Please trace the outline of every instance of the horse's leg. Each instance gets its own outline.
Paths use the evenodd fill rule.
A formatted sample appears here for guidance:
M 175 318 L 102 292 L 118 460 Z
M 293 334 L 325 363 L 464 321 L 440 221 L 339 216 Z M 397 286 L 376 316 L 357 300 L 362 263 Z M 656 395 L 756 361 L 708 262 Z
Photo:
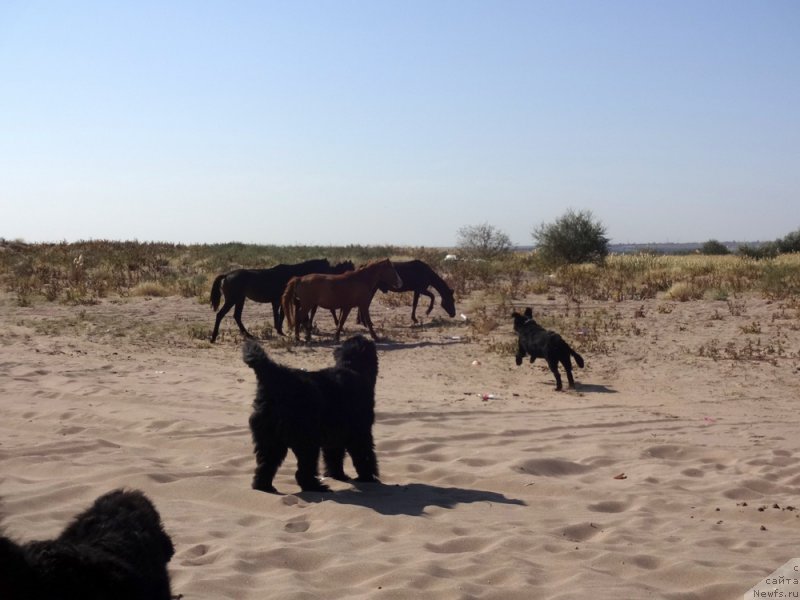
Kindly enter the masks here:
M 241 333 L 247 337 L 254 338 L 246 329 L 241 319 L 242 312 L 245 301 L 243 297 L 240 301 L 236 302 L 234 313 L 234 318 L 239 327 Z
M 299 333 L 302 319 L 301 306 L 299 301 L 296 298 L 294 301 L 294 318 L 295 340 L 299 342 Z
M 426 312 L 426 315 L 429 315 L 432 311 L 434 307 L 434 300 L 435 298 L 433 294 L 427 290 L 423 290 L 418 293 L 429 297 L 430 299 L 430 304 Z
M 411 316 L 413 324 L 418 322 L 415 313 L 417 308 L 419 297 L 419 292 L 415 290 L 413 293 L 412 308 L 412 312 Z
M 336 331 L 334 339 L 335 343 L 339 341 L 341 332 L 342 332 L 344 324 L 348 316 L 351 309 L 350 307 L 343 307 L 342 311 Z
M 368 327 L 370 334 L 374 340 L 378 340 L 377 336 L 374 331 L 373 326 L 369 312 L 369 306 L 364 306 L 359 308 L 360 313 L 361 313 L 364 320 L 364 324 Z
M 315 305 L 306 313 L 304 313 L 304 318 L 306 333 L 306 341 L 309 342 L 311 341 L 312 330 L 313 326 L 313 319 L 315 315 L 317 309 L 317 305 Z
M 215 324 L 210 340 L 211 343 L 214 343 L 218 335 L 220 325 L 223 318 L 227 313 L 234 305 L 235 303 L 231 301 L 226 301 L 222 308 L 217 312 Z
M 313 321 L 315 317 L 318 307 L 318 306 L 314 305 L 309 312 L 309 326 L 313 327 Z
M 284 335 L 282 330 L 283 314 L 280 305 L 280 300 L 271 302 L 273 312 L 275 332 L 279 335 Z

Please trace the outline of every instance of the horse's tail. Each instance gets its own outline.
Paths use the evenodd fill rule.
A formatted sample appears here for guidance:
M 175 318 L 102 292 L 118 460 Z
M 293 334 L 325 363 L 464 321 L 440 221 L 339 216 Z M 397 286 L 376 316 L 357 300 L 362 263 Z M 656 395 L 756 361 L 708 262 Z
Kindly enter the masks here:
M 295 294 L 298 277 L 292 277 L 287 284 L 281 299 L 281 304 L 289 329 L 293 328 L 295 324 Z
M 228 274 L 222 274 L 216 277 L 212 285 L 211 294 L 211 306 L 214 311 L 218 310 L 221 298 L 221 285 L 222 281 L 226 276 Z
M 575 360 L 575 361 L 579 368 L 583 368 L 584 366 L 584 361 L 582 357 L 575 351 L 570 347 L 568 347 L 570 353 Z

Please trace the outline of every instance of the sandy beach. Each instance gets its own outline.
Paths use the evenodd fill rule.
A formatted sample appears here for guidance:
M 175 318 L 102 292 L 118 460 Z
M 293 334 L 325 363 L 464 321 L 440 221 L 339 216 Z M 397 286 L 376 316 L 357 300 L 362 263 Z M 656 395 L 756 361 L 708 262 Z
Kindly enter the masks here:
M 629 599 L 650 598 L 724 600 L 739 598 L 758 580 L 800 553 L 800 443 L 797 436 L 800 389 L 800 308 L 748 294 L 730 302 L 709 300 L 588 303 L 580 308 L 597 328 L 560 332 L 586 359 L 586 369 L 576 369 L 577 389 L 558 393 L 543 360 L 517 367 L 506 351 L 515 338 L 508 318 L 487 334 L 475 331 L 467 302 L 457 307 L 467 318 L 448 319 L 438 306 L 422 327 L 411 327 L 410 307 L 376 302 L 372 312 L 380 340 L 375 433 L 382 484 L 356 486 L 333 480 L 331 494 L 300 493 L 294 478 L 295 462 L 291 453 L 274 480 L 281 496 L 251 490 L 254 463 L 248 421 L 255 389 L 254 373 L 241 361 L 240 338 L 230 315 L 216 345 L 200 339 L 213 326 L 213 311 L 193 298 L 111 298 L 86 307 L 49 303 L 18 307 L 10 294 L 0 296 L 0 515 L 5 533 L 19 540 L 52 537 L 100 494 L 118 487 L 141 489 L 154 501 L 177 550 L 169 566 L 175 593 L 187 600 L 248 599 Z M 309 347 L 274 338 L 262 341 L 269 354 L 283 364 L 314 370 L 332 364 L 331 317 L 320 312 L 316 320 L 321 333 Z M 533 306 L 537 315 L 560 315 L 578 309 L 563 298 L 542 295 L 514 301 L 515 307 Z M 269 306 L 246 303 L 243 319 L 253 333 L 271 319 Z M 351 317 L 345 333 L 364 333 Z

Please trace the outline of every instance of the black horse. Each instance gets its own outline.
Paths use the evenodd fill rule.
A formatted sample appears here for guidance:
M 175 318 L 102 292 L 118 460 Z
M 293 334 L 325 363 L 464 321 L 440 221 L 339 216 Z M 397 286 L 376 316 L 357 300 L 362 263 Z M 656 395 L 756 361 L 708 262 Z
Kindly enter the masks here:
M 454 292 L 438 274 L 427 264 L 420 260 L 413 260 L 399 262 L 391 261 L 402 281 L 402 285 L 398 288 L 390 288 L 380 283 L 378 289 L 385 293 L 388 291 L 397 292 L 413 291 L 412 314 L 412 321 L 417 324 L 416 311 L 420 295 L 424 295 L 430 299 L 430 304 L 425 314 L 430 315 L 434 307 L 434 296 L 427 288 L 432 287 L 438 292 L 441 298 L 441 306 L 451 318 L 455 316 Z
M 219 307 L 221 296 L 225 295 L 225 303 L 217 312 L 215 325 L 210 340 L 212 344 L 217 338 L 221 321 L 230 309 L 235 306 L 234 318 L 242 334 L 248 337 L 253 337 L 246 329 L 240 319 L 246 297 L 257 302 L 272 304 L 275 329 L 282 336 L 283 313 L 280 305 L 281 297 L 288 282 L 292 277 L 317 273 L 338 274 L 354 270 L 354 265 L 350 260 L 332 267 L 327 259 L 315 259 L 292 265 L 280 264 L 268 269 L 239 269 L 217 276 L 213 283 L 211 291 L 211 306 L 216 312 Z

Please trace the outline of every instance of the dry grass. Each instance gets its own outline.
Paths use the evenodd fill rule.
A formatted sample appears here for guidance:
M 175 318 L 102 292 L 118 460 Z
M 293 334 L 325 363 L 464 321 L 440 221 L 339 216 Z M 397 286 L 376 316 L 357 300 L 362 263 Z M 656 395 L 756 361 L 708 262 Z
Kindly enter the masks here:
M 357 264 L 387 256 L 397 259 L 420 258 L 433 266 L 455 291 L 457 301 L 479 290 L 497 294 L 500 304 L 508 304 L 532 294 L 544 294 L 556 289 L 577 302 L 592 300 L 615 301 L 652 299 L 661 294 L 680 302 L 704 298 L 726 300 L 746 292 L 756 291 L 773 300 L 800 297 L 800 255 L 795 254 L 760 260 L 739 256 L 683 256 L 611 255 L 602 266 L 591 264 L 565 266 L 551 273 L 534 254 L 514 254 L 496 261 L 442 261 L 448 249 L 349 246 L 345 247 L 298 246 L 287 247 L 234 244 L 204 245 L 98 241 L 52 244 L 30 244 L 0 240 L 0 284 L 16 295 L 18 304 L 25 306 L 40 301 L 91 304 L 109 296 L 148 295 L 179 295 L 207 303 L 211 279 L 219 273 L 242 267 L 265 268 L 281 262 L 290 263 L 323 256 L 334 262 L 350 259 Z M 406 302 L 405 297 L 389 294 L 382 296 L 380 301 L 390 306 Z

